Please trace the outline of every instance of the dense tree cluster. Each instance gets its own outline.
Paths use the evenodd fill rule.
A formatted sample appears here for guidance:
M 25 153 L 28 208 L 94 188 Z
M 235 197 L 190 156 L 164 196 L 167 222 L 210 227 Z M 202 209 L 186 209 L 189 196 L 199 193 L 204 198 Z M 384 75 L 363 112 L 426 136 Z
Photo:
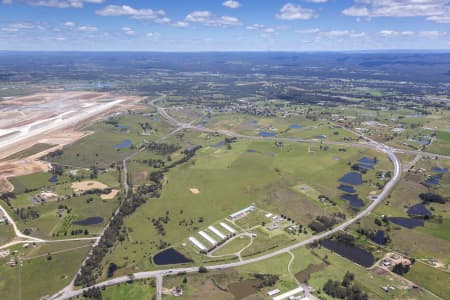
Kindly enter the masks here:
M 434 203 L 438 203 L 445 204 L 449 200 L 440 195 L 432 193 L 422 193 L 418 195 L 424 203 L 428 203 L 430 202 Z
M 334 235 L 334 237 L 335 239 L 345 244 L 352 245 L 354 245 L 355 239 L 356 238 L 352 235 L 344 232 L 339 232 Z
M 270 274 L 253 274 L 253 276 L 257 279 L 261 281 L 258 285 L 257 287 L 258 289 L 262 289 L 266 287 L 274 286 L 277 282 L 279 280 L 279 276 Z
M 410 268 L 410 266 L 402 263 L 397 263 L 393 268 L 392 272 L 397 273 L 395 274 L 403 275 L 409 272 Z
M 367 294 L 362 291 L 358 286 L 353 283 L 355 277 L 351 272 L 346 272 L 342 281 L 342 282 L 337 281 L 329 279 L 325 284 L 323 288 L 323 291 L 330 296 L 336 298 L 340 299 L 355 300 L 365 300 L 369 299 Z
M 149 158 L 151 159 L 144 159 L 141 161 L 143 164 L 147 164 L 149 166 L 153 168 L 161 168 L 165 166 L 165 161 L 160 159 L 155 159 Z
M 102 294 L 100 289 L 96 287 L 94 287 L 82 292 L 82 294 L 84 298 L 89 299 L 102 300 Z
M 64 151 L 60 149 L 61 150 L 56 150 L 52 152 L 50 152 L 44 157 L 46 160 L 53 159 L 61 157 L 64 153 Z
M 78 230 L 73 230 L 69 233 L 73 236 L 76 235 L 74 236 L 79 235 L 88 235 L 89 233 L 90 232 L 86 229 L 82 230 L 84 229 L 76 229 Z
M 145 147 L 146 150 L 153 152 L 160 155 L 167 155 L 175 152 L 179 150 L 180 148 L 178 145 L 163 143 L 149 142 L 151 143 L 146 144 Z
M 23 208 L 23 207 L 21 208 L 16 208 L 15 211 L 16 214 L 20 220 L 25 220 L 23 221 L 29 220 L 38 219 L 40 216 L 38 211 L 32 207 Z
M 57 175 L 59 176 L 63 175 L 64 171 L 64 167 L 62 165 L 53 163 L 51 165 L 52 168 L 51 171 L 53 175 Z
M 11 208 L 13 208 L 12 203 L 11 205 L 10 199 L 15 199 L 16 197 L 15 193 L 11 192 L 6 192 L 1 194 L 0 195 L 0 199 L 1 199 Z
M 315 220 L 314 220 L 308 225 L 310 229 L 317 233 L 317 232 L 321 232 L 330 229 L 336 224 L 339 222 L 339 219 L 345 219 L 345 215 L 343 214 L 334 214 L 331 216 L 317 216 Z
M 373 241 L 375 238 L 376 232 L 378 231 L 374 230 L 366 229 L 362 228 L 358 228 L 357 231 L 360 234 L 365 236 L 371 240 Z M 391 240 L 389 236 L 390 235 L 385 234 L 384 237 L 383 244 L 389 243 Z M 381 226 L 382 223 L 381 222 L 379 219 L 375 219 L 375 223 L 379 226 Z M 378 225 L 379 224 L 381 225 Z

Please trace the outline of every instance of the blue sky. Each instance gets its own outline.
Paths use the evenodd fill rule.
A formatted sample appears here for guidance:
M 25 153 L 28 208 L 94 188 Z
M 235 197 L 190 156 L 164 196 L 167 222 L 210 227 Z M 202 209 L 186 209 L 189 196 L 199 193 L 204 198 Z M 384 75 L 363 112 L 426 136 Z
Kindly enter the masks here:
M 170 0 L 160 1 L 146 0 L 142 1 L 88 0 L 0 0 L 0 50 L 122 50 L 145 51 L 317 51 L 401 49 L 450 49 L 450 0 L 254 0 Z

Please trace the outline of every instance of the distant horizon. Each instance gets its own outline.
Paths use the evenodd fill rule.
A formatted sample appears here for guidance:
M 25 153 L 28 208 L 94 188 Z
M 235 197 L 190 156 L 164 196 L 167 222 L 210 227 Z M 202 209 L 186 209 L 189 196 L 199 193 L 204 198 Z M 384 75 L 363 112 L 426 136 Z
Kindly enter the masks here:
M 450 49 L 380 49 L 376 50 L 372 49 L 350 50 L 209 50 L 201 51 L 199 50 L 195 51 L 183 50 L 175 51 L 153 50 L 0 50 L 0 53 L 162 53 L 160 54 L 169 53 L 178 54 L 189 53 L 195 54 L 208 53 L 283 53 L 450 53 Z

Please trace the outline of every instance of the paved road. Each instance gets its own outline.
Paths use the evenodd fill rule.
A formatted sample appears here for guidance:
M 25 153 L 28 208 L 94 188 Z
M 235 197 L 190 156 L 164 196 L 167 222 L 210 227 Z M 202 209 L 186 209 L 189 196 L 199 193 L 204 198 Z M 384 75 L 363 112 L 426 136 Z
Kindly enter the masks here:
M 231 263 L 207 266 L 207 270 L 217 270 L 230 268 L 258 262 L 289 252 L 295 249 L 312 243 L 329 236 L 346 228 L 371 212 L 379 204 L 386 198 L 400 179 L 401 173 L 401 166 L 400 161 L 396 156 L 393 150 L 389 147 L 381 143 L 370 141 L 370 143 L 364 144 L 357 144 L 341 143 L 347 146 L 359 146 L 364 145 L 364 147 L 372 148 L 387 154 L 394 166 L 394 173 L 392 178 L 385 186 L 383 190 L 372 203 L 354 217 L 342 223 L 330 230 L 311 237 L 307 239 L 267 254 L 258 257 Z M 198 267 L 189 267 L 185 268 L 180 268 L 134 273 L 134 279 L 156 278 L 158 282 L 163 276 L 183 272 L 189 273 L 198 272 Z M 189 124 L 179 122 L 167 114 L 164 109 L 156 105 L 156 102 L 164 98 L 164 95 L 150 102 L 168 122 L 175 126 L 185 128 L 191 128 L 199 130 L 210 131 L 210 129 L 196 127 Z M 78 290 L 64 290 L 54 295 L 51 299 L 67 299 L 81 294 L 87 288 Z M 113 285 L 129 281 L 129 276 L 123 276 L 107 280 L 93 286 L 100 287 Z M 290 141 L 298 141 L 313 142 L 308 140 L 285 138 Z M 247 138 L 246 136 L 238 135 L 234 136 Z
M 161 300 L 162 296 L 163 282 L 163 277 L 161 274 L 160 276 L 156 276 L 156 284 L 157 296 L 157 300 Z

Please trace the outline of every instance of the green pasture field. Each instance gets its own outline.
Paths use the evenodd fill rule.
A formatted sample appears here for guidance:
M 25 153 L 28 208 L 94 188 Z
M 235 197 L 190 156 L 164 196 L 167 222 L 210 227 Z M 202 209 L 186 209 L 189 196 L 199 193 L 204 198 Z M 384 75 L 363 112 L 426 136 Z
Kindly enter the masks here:
M 1 160 L 9 160 L 25 158 L 30 156 L 41 152 L 50 148 L 54 147 L 55 145 L 48 144 L 44 143 L 39 143 L 35 144 L 31 147 L 13 154 Z
M 154 280 L 148 280 L 144 281 L 136 281 L 132 283 L 125 283 L 108 287 L 102 290 L 102 299 L 107 300 L 121 300 L 125 299 L 142 300 L 151 300 L 156 294 Z
M 244 248 L 250 243 L 250 238 L 247 236 L 241 236 L 235 238 L 218 249 L 211 253 L 211 255 L 215 256 L 230 255 L 242 250 Z
M 171 170 L 166 175 L 160 199 L 150 199 L 133 214 L 125 219 L 125 227 L 129 228 L 128 235 L 129 240 L 117 245 L 111 254 L 106 255 L 105 262 L 113 262 L 126 269 L 136 271 L 156 268 L 151 264 L 151 256 L 159 252 L 160 240 L 177 247 L 190 236 L 196 235 L 198 231 L 253 203 L 262 208 L 275 214 L 285 214 L 292 217 L 296 222 L 305 226 L 317 216 L 324 213 L 323 208 L 314 200 L 290 190 L 291 187 L 301 183 L 305 183 L 336 201 L 348 215 L 353 213 L 343 201 L 338 199 L 340 192 L 336 189 L 340 177 L 350 170 L 347 162 L 353 162 L 364 156 L 372 157 L 377 156 L 379 160 L 379 167 L 390 169 L 390 164 L 385 157 L 369 150 L 347 148 L 347 152 L 340 152 L 335 146 L 326 151 L 318 151 L 314 153 L 308 153 L 308 145 L 297 143 L 288 143 L 282 148 L 276 147 L 272 141 L 250 141 L 241 140 L 231 145 L 233 149 L 229 150 L 225 146 L 217 148 L 207 146 L 200 149 L 190 161 Z M 242 255 L 257 255 L 276 246 L 285 245 L 304 236 L 297 237 L 286 233 L 274 236 L 266 231 L 261 230 L 253 245 L 244 251 Z M 169 218 L 168 224 L 163 224 L 166 235 L 160 236 L 151 221 L 165 216 L 167 211 Z M 364 185 L 357 189 L 367 193 L 374 188 Z M 375 178 L 375 171 L 370 171 L 364 178 Z M 201 192 L 195 195 L 190 192 L 190 188 L 198 188 Z M 247 149 L 255 149 L 256 153 L 248 153 Z M 188 248 L 180 248 L 183 253 Z
M 389 232 L 392 242 L 388 247 L 416 258 L 432 258 L 439 259 L 442 263 L 446 264 L 450 263 L 450 255 L 447 250 L 450 246 L 450 203 L 443 204 L 435 203 L 425 205 L 435 216 L 442 217 L 442 223 L 438 222 L 437 219 L 426 220 L 425 225 L 410 229 L 391 223 Z M 413 170 L 403 175 L 400 181 L 389 197 L 374 211 L 371 218 L 363 223 L 369 223 L 373 224 L 373 217 L 379 218 L 383 215 L 390 217 L 408 217 L 407 210 L 411 206 L 422 202 L 418 195 L 424 193 L 432 192 L 446 197 L 450 196 L 449 173 L 442 175 L 441 185 L 432 188 L 428 188 L 421 184 L 429 175 L 436 175 L 431 171 L 432 167 L 450 167 L 450 161 L 446 160 L 436 160 L 422 159 L 416 165 Z M 387 230 L 385 228 L 372 225 L 372 228 L 382 229 Z M 370 228 L 366 224 L 363 228 Z M 415 170 L 421 170 L 421 172 L 415 172 Z
M 5 259 L 0 260 L 0 288 L 2 291 L 2 299 L 12 300 L 21 299 L 40 299 L 40 297 L 54 293 L 66 286 L 72 279 L 75 274 L 78 270 L 81 263 L 90 248 L 88 247 L 51 255 L 52 259 L 48 260 L 46 254 L 45 256 L 29 260 L 26 260 L 14 267 L 11 267 L 5 264 Z M 40 274 L 43 276 L 36 276 Z
M 430 152 L 444 155 L 448 155 L 450 152 L 450 132 L 442 131 L 438 131 L 437 134 L 436 138 L 431 145 L 427 147 L 427 151 L 431 151 Z
M 22 193 L 27 189 L 38 189 L 51 188 L 55 186 L 69 181 L 69 177 L 65 175 L 61 176 L 58 176 L 58 182 L 53 183 L 48 181 L 53 175 L 49 172 L 39 172 L 33 174 L 16 177 L 9 179 L 14 186 L 14 193 L 18 194 Z
M 258 135 L 259 131 L 266 131 L 276 133 L 280 137 L 290 137 L 308 139 L 313 139 L 320 135 L 325 135 L 327 140 L 341 141 L 345 138 L 356 138 L 355 135 L 341 128 L 335 128 L 331 123 L 326 120 L 320 120 L 315 122 L 300 116 L 286 118 L 278 117 L 269 118 L 267 117 L 251 116 L 243 114 L 231 113 L 233 114 L 224 114 L 214 115 L 210 121 L 205 125 L 209 128 L 224 129 L 251 136 L 255 136 Z M 305 127 L 297 129 L 290 128 L 291 125 L 300 125 Z
M 27 228 L 31 228 L 33 236 L 44 238 L 50 238 L 54 237 L 61 238 L 77 237 L 69 235 L 71 230 L 82 229 L 87 229 L 90 234 L 100 233 L 109 219 L 112 213 L 116 208 L 120 201 L 117 197 L 110 200 L 102 200 L 98 195 L 85 195 L 59 201 L 54 201 L 48 202 L 42 205 L 36 205 L 32 207 L 37 210 L 40 216 L 39 218 L 33 220 L 19 221 L 17 224 L 22 231 Z M 68 216 L 72 217 L 71 221 L 75 221 L 97 216 L 105 218 L 101 224 L 84 226 L 71 224 L 66 222 Z M 59 205 L 64 205 L 73 210 L 69 213 L 65 212 L 63 217 L 57 217 L 57 210 Z M 94 200 L 90 202 L 87 201 L 91 196 Z M 15 213 L 11 214 L 17 219 Z M 64 231 L 67 231 L 67 235 L 64 235 Z M 14 199 L 12 202 L 15 205 Z
M 116 119 L 121 125 L 128 126 L 129 130 L 123 131 L 104 121 L 98 122 L 91 126 L 84 129 L 95 132 L 71 145 L 64 147 L 64 155 L 50 160 L 62 164 L 88 168 L 94 165 L 104 168 L 108 167 L 115 162 L 122 159 L 137 151 L 133 148 L 146 141 L 156 139 L 165 135 L 172 129 L 170 125 L 161 120 L 154 122 L 151 117 L 147 117 L 141 114 L 130 114 Z M 147 122 L 156 130 L 150 136 L 142 135 L 142 130 L 139 124 Z M 131 140 L 134 147 L 129 148 L 115 149 L 114 146 L 127 139 Z
M 431 294 L 424 292 L 411 289 L 403 289 L 404 286 L 408 286 L 407 282 L 402 282 L 399 277 L 397 277 L 391 274 L 379 274 L 374 270 L 368 270 L 341 257 L 333 252 L 323 248 L 314 250 L 319 256 L 323 258 L 327 256 L 326 260 L 330 263 L 326 268 L 318 272 L 311 274 L 309 282 L 316 290 L 322 289 L 323 286 L 328 279 L 332 279 L 341 281 L 346 271 L 349 271 L 355 275 L 355 283 L 357 284 L 365 291 L 369 294 L 369 299 L 389 299 L 401 297 L 409 298 L 414 297 L 418 299 L 436 299 Z M 387 293 L 381 288 L 383 286 L 394 286 L 395 290 Z M 323 291 L 320 295 L 326 295 Z M 326 299 L 330 299 L 327 295 Z
M 39 243 L 33 244 L 27 248 L 19 247 L 15 248 L 19 250 L 19 254 L 23 260 L 27 260 L 34 259 L 41 256 L 45 256 L 49 253 L 54 254 L 62 253 L 76 250 L 77 249 L 90 249 L 94 241 L 92 240 L 82 240 L 80 241 L 67 241 L 48 243 Z
M 14 236 L 14 231 L 11 225 L 4 224 L 0 224 L 0 245 L 2 245 L 11 240 L 15 235 Z
M 450 275 L 448 272 L 442 271 L 432 267 L 428 266 L 424 263 L 416 262 L 412 267 L 410 271 L 405 275 L 406 278 L 423 287 L 429 290 L 439 296 L 446 300 L 450 292 L 450 285 L 448 284 L 450 281 Z

